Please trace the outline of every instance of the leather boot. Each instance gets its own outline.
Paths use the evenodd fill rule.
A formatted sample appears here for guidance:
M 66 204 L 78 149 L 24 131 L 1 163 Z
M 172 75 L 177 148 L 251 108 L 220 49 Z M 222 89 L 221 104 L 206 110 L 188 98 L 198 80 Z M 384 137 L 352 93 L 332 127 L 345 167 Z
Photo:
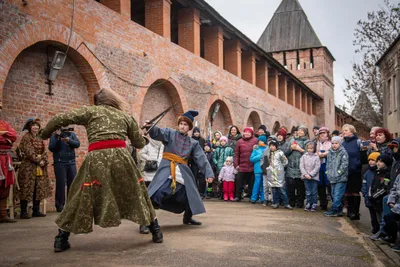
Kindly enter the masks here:
M 46 217 L 46 214 L 41 213 L 40 210 L 40 200 L 33 200 L 33 210 L 32 217 Z
M 187 210 L 184 214 L 183 220 L 183 224 L 190 225 L 202 225 L 202 223 L 193 219 L 192 216 L 191 212 L 187 212 Z
M 150 231 L 152 234 L 152 239 L 154 243 L 162 243 L 163 241 L 163 235 L 162 233 L 157 219 L 155 219 L 148 227 Z
M 70 248 L 70 244 L 68 240 L 70 233 L 59 229 L 58 232 L 59 232 L 57 236 L 55 237 L 54 246 L 54 251 L 57 252 L 62 252 Z
M 21 210 L 20 215 L 20 219 L 29 219 L 31 218 L 28 214 L 27 210 L 28 202 L 27 200 L 21 200 L 20 203 L 20 208 Z
M 5 197 L 4 199 L 0 199 L 0 223 L 14 223 L 17 221 L 12 219 L 11 220 L 8 216 L 7 211 L 7 200 Z
M 350 217 L 350 220 L 360 220 L 360 215 L 359 210 L 361 201 L 361 197 L 359 196 L 353 196 L 353 211 Z
M 353 196 L 346 196 L 347 206 L 347 217 L 351 218 L 350 217 L 352 216 L 353 212 Z

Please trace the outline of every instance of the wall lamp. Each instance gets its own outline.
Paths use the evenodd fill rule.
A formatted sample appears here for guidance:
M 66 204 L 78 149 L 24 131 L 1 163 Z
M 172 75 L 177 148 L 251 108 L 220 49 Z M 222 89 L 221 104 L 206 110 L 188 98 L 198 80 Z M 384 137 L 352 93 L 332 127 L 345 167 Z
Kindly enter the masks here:
M 58 73 L 63 67 L 66 59 L 67 58 L 67 54 L 63 52 L 59 51 L 55 51 L 55 53 L 52 62 L 48 62 L 48 65 L 45 71 L 45 72 L 47 76 L 47 80 L 46 84 L 50 85 L 49 86 L 49 90 L 46 94 L 51 96 L 52 94 L 53 96 L 52 89 L 53 81 L 55 81 Z

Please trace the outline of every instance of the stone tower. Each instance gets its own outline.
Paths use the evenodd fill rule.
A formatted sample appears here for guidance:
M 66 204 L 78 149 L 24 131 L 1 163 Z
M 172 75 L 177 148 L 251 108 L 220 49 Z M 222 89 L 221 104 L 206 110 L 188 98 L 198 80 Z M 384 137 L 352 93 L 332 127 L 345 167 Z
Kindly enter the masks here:
M 324 125 L 334 130 L 335 124 L 334 87 L 333 70 L 333 63 L 335 60 L 327 47 L 323 46 L 318 38 L 298 0 L 283 0 L 266 28 L 257 43 L 262 48 L 267 52 L 271 53 L 276 60 L 277 60 L 316 93 L 323 98 L 323 101 L 315 103 L 317 121 L 320 126 Z

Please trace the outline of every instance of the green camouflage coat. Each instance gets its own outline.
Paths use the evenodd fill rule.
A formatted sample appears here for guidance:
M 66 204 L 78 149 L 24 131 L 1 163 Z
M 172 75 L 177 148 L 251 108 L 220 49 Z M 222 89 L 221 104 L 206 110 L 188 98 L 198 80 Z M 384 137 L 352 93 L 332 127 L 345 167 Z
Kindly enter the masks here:
M 92 151 L 88 153 L 71 186 L 67 204 L 55 223 L 63 230 L 77 234 L 91 232 L 93 220 L 95 224 L 104 227 L 112 227 L 117 226 L 121 223 L 121 219 L 127 219 L 142 225 L 148 225 L 155 219 L 155 213 L 140 172 L 137 168 L 131 156 L 126 148 L 113 148 Z M 60 127 L 72 124 L 83 125 L 86 129 L 89 143 L 105 140 L 125 140 L 127 136 L 136 148 L 144 147 L 145 141 L 134 118 L 119 110 L 109 106 L 92 106 L 76 109 L 68 113 L 58 115 L 51 119 L 40 135 L 44 139 L 49 138 L 54 131 Z

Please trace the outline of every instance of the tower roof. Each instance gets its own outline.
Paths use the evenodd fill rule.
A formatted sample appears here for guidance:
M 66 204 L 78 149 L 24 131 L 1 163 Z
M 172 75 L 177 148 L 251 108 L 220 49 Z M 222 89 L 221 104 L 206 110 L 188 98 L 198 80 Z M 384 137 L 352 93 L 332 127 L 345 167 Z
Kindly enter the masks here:
M 274 14 L 271 20 L 258 41 L 257 44 L 267 52 L 272 52 L 293 50 L 310 48 L 323 47 L 317 35 L 311 25 L 307 17 L 298 0 L 283 0 Z

